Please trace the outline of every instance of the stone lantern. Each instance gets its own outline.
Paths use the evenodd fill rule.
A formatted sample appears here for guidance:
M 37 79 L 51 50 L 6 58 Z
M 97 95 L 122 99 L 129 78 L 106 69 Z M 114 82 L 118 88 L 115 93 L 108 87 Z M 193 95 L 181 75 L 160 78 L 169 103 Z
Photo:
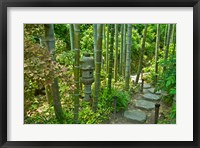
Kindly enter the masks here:
M 84 89 L 85 96 L 84 100 L 89 101 L 91 101 L 91 86 L 94 81 L 93 73 L 94 69 L 94 60 L 92 56 L 91 58 L 89 53 L 86 53 L 82 56 L 84 57 L 80 60 L 81 62 L 81 68 L 82 74 L 81 81 L 84 85 L 85 86 Z

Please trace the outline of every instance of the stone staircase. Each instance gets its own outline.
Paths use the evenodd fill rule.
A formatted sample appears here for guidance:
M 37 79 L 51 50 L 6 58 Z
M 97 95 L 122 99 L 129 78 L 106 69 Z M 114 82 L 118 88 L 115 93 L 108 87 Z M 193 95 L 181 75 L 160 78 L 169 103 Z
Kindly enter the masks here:
M 154 89 L 150 84 L 144 83 L 143 89 L 143 93 L 139 93 L 134 96 L 132 101 L 131 105 L 129 105 L 128 109 L 124 112 L 123 116 L 131 123 L 140 124 L 153 124 L 154 122 L 155 106 L 155 104 L 159 102 L 161 98 L 162 95 L 160 91 L 156 92 L 154 92 Z

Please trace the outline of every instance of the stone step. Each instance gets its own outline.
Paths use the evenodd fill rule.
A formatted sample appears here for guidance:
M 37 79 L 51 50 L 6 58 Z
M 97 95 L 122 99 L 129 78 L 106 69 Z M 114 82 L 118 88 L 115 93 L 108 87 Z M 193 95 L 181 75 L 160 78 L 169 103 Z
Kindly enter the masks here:
M 143 89 L 143 93 L 142 91 L 143 94 L 149 93 L 148 89 Z
M 147 89 L 151 88 L 151 85 L 147 83 L 145 83 L 144 82 L 143 89 Z
M 151 110 L 155 108 L 155 103 L 149 101 L 143 100 L 137 100 L 135 106 L 138 108 L 147 110 Z
M 160 95 L 161 94 L 161 90 L 154 92 L 155 90 L 155 88 L 149 88 L 148 90 L 150 93 Z
M 152 101 L 158 101 L 162 98 L 160 97 L 162 96 L 154 94 L 150 93 L 147 93 L 143 95 L 144 99 Z
M 144 123 L 146 121 L 147 117 L 147 116 L 143 111 L 133 110 L 128 110 L 124 112 L 124 117 L 128 120 L 135 123 Z

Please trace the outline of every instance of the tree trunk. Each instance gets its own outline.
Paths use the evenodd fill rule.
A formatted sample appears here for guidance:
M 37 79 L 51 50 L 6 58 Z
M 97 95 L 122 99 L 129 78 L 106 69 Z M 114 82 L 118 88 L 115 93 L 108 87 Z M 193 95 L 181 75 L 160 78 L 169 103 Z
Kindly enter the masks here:
M 70 39 L 71 51 L 74 49 L 74 33 L 73 24 L 70 24 Z
M 47 91 L 47 97 L 53 98 L 53 102 L 55 114 L 57 119 L 58 119 L 58 121 L 62 123 L 64 118 L 64 117 L 61 104 L 60 99 L 59 89 L 58 82 L 58 78 L 54 78 L 52 86 L 47 88 L 46 93 Z M 55 43 L 54 32 L 54 28 L 53 24 L 46 24 L 44 25 L 45 31 L 45 36 L 46 46 L 49 51 L 52 55 L 52 60 L 55 61 L 56 61 L 55 50 Z
M 80 57 L 80 25 L 78 24 L 74 24 L 74 33 L 75 31 L 74 38 L 74 48 L 75 56 L 74 71 L 74 77 L 76 90 L 75 88 L 74 93 L 74 119 L 75 123 L 78 123 L 78 119 L 79 105 L 79 82 L 80 70 L 79 66 L 80 62 L 79 63 Z
M 130 69 L 131 57 L 131 52 L 132 38 L 132 24 L 128 24 L 128 40 L 127 44 L 126 57 L 126 63 L 125 78 L 125 90 L 129 90 L 130 73 Z
M 157 30 L 156 43 L 155 56 L 155 84 L 157 84 L 158 70 L 158 51 L 160 47 L 160 26 L 161 25 L 157 24 Z
M 111 30 L 110 45 L 110 53 L 109 62 L 109 66 L 108 81 L 108 93 L 111 93 L 111 89 L 112 77 L 113 61 L 113 51 L 114 37 L 114 24 L 109 25 L 111 26 Z
M 98 101 L 100 86 L 100 78 L 101 68 L 102 52 L 102 41 L 103 35 L 102 37 L 103 26 L 102 24 L 98 24 L 97 27 L 97 42 L 96 55 L 95 70 L 95 96 L 94 103 L 93 108 L 94 106 L 94 111 L 98 110 L 97 109 Z
M 123 38 L 123 55 L 122 60 L 123 58 L 122 65 L 122 74 L 125 79 L 125 70 L 126 56 L 126 24 L 124 24 Z
M 167 61 L 168 57 L 169 47 L 170 46 L 170 42 L 172 31 L 172 26 L 170 23 L 168 26 L 168 30 L 167 41 L 166 45 L 165 54 L 164 60 Z M 163 73 L 166 69 L 166 66 L 163 67 Z
M 165 49 L 166 45 L 167 32 L 168 25 L 166 25 L 165 28 L 164 38 L 163 49 Z
M 172 55 L 175 55 L 176 43 L 176 24 L 174 24 L 174 28 L 173 39 L 173 46 L 174 44 L 173 48 Z
M 105 52 L 106 49 L 106 25 L 103 25 L 103 48 Z M 104 56 L 104 58 L 102 60 L 102 70 L 104 68 L 106 71 L 105 67 L 106 69 L 106 64 L 105 66 L 106 62 L 106 56 Z
M 145 47 L 146 37 L 148 25 L 146 24 L 145 26 L 143 39 L 142 44 L 141 52 L 140 57 L 140 59 L 138 69 L 136 80 L 136 84 L 138 84 L 139 77 L 143 67 L 143 59 Z
M 51 87 L 49 86 L 45 86 L 45 92 L 48 103 L 50 106 L 53 104 L 53 97 L 51 91 Z
M 124 26 L 125 25 L 121 24 L 121 44 L 120 57 L 119 71 L 120 76 L 121 74 L 122 76 L 122 68 L 123 62 L 123 58 L 122 58 L 124 53 L 123 52 L 123 36 L 124 30 Z
M 108 55 L 109 43 L 109 39 L 110 41 L 109 36 L 110 26 L 111 25 L 107 24 L 107 42 L 106 46 L 107 44 L 106 49 L 106 73 L 108 73 L 109 65 Z
M 117 82 L 118 67 L 118 24 L 115 24 L 115 67 L 114 65 L 115 69 L 114 74 L 115 82 Z
M 97 46 L 96 48 L 97 38 L 97 24 L 93 24 L 93 28 L 94 36 L 94 61 L 96 61 L 96 50 Z
M 174 43 L 173 42 L 174 36 L 175 27 L 175 24 L 172 24 L 172 32 L 170 40 L 170 44 Z

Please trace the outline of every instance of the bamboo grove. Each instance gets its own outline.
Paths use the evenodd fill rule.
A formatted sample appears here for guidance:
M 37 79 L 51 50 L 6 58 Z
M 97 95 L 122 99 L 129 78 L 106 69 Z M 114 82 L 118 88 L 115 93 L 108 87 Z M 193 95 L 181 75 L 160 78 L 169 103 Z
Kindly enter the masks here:
M 113 116 L 113 112 L 122 113 L 127 110 L 133 101 L 136 94 L 140 94 L 141 84 L 141 79 L 155 88 L 155 91 L 162 91 L 166 94 L 161 101 L 168 107 L 166 117 L 159 123 L 168 123 L 175 119 L 176 110 L 176 106 L 173 99 L 176 94 L 176 24 L 24 24 L 24 120 L 26 124 L 59 124 L 95 124 L 112 123 Z M 86 67 L 83 63 L 86 62 Z

